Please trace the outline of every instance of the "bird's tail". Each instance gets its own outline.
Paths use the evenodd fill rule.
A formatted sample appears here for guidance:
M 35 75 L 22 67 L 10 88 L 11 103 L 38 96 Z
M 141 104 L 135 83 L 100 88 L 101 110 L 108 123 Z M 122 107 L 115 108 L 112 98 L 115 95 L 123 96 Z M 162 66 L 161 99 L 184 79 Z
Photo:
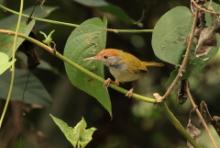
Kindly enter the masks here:
M 143 62 L 144 66 L 147 67 L 163 67 L 165 65 L 163 63 L 155 62 Z

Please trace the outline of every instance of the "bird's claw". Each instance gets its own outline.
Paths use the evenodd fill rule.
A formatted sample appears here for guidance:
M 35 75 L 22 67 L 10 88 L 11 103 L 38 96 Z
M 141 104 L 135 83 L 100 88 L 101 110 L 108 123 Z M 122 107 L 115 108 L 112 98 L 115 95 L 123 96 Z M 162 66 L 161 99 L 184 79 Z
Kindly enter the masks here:
M 126 97 L 131 98 L 133 94 L 134 89 L 132 87 L 125 95 Z
M 109 86 L 112 81 L 110 78 L 107 78 L 104 82 L 104 86 L 106 87 L 110 87 Z
M 116 79 L 114 82 L 115 85 L 119 86 L 120 82 Z
M 113 81 L 109 78 L 107 78 L 104 82 L 104 86 L 106 87 L 110 87 L 108 86 L 112 83 L 118 86 L 119 86 L 120 82 L 117 80 Z

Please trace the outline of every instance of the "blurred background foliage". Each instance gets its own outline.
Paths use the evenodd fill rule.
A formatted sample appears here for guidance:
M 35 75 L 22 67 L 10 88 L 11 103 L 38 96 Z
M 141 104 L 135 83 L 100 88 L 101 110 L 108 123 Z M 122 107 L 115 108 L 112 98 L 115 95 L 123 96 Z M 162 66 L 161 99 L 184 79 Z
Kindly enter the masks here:
M 48 113 L 50 113 L 64 120 L 70 125 L 74 125 L 84 116 L 89 127 L 93 126 L 97 128 L 92 141 L 87 147 L 92 148 L 163 148 L 186 147 L 186 142 L 169 122 L 160 108 L 156 105 L 132 100 L 117 92 L 109 89 L 112 103 L 113 116 L 112 120 L 108 114 L 96 100 L 71 85 L 66 75 L 63 62 L 50 55 L 37 47 L 34 47 L 40 59 L 40 65 L 31 71 L 43 84 L 50 95 L 52 99 L 50 106 L 41 106 L 34 104 L 24 104 L 20 101 L 13 101 L 10 105 L 8 115 L 3 128 L 0 132 L 0 145 L 3 146 L 9 143 L 11 147 L 24 148 L 70 148 L 71 146 L 66 140 L 64 136 L 51 120 Z M 85 20 L 96 16 L 101 17 L 106 16 L 108 20 L 108 28 L 141 29 L 141 26 L 118 18 L 114 15 L 96 6 L 89 6 L 80 4 L 73 0 L 46 0 L 44 5 L 58 8 L 46 18 L 67 22 L 79 24 Z M 167 11 L 172 8 L 179 5 L 189 6 L 189 0 L 156 0 L 152 1 L 136 0 L 118 0 L 112 1 L 108 0 L 108 2 L 123 9 L 126 14 L 134 20 L 139 20 L 141 17 L 142 28 L 153 28 L 158 19 Z M 216 54 L 218 55 L 199 73 L 191 77 L 190 81 L 197 103 L 204 99 L 207 103 L 211 114 L 216 115 L 220 113 L 220 108 L 218 108 L 220 91 L 219 92 L 220 81 L 219 77 L 220 71 L 220 54 Z M 131 53 L 144 60 L 157 60 L 152 50 L 151 43 L 151 33 L 139 33 L 134 34 L 130 33 L 107 33 L 107 43 L 106 47 L 112 47 L 126 50 Z M 170 72 L 175 68 L 167 64 L 163 69 L 150 69 L 147 76 L 134 84 L 127 84 L 122 87 L 129 88 L 133 85 L 135 86 L 135 91 L 148 96 L 157 91 L 164 91 L 166 87 Z M 33 30 L 35 38 L 43 41 L 43 37 L 38 31 L 42 31 L 48 34 L 51 30 L 55 30 L 53 37 L 57 50 L 62 53 L 68 36 L 74 28 L 65 26 L 55 25 L 47 23 L 37 22 Z M 186 126 L 188 120 L 191 107 L 188 101 L 183 105 L 178 104 L 175 93 L 168 99 L 172 109 L 180 121 Z M 6 6 L 17 11 L 19 7 L 19 2 L 6 0 L 1 2 Z M 24 59 L 21 51 L 24 46 L 21 46 L 17 56 L 20 57 L 20 68 L 24 68 L 27 63 Z M 36 1 L 25 1 L 25 8 L 33 6 Z M 0 17 L 3 18 L 10 14 L 1 10 Z M 22 115 L 22 119 L 16 117 L 16 113 Z M 1 100 L 0 109 L 4 104 L 4 100 Z M 106 77 L 111 77 L 108 71 L 106 71 Z M 28 85 L 23 92 L 29 89 Z M 30 80 L 26 83 L 32 83 Z

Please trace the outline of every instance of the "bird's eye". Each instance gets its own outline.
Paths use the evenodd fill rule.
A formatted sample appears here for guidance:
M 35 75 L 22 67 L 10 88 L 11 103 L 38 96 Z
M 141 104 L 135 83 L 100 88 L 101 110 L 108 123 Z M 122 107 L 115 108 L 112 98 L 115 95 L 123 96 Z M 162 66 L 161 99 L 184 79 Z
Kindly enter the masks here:
M 108 56 L 103 56 L 105 60 L 106 58 L 107 60 Z

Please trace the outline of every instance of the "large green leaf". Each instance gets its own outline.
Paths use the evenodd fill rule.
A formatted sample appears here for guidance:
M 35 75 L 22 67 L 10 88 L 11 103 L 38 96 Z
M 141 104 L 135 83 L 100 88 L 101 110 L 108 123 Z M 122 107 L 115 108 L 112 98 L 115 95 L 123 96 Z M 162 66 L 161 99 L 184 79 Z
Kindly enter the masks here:
M 87 125 L 87 124 L 83 117 L 81 120 L 81 121 L 78 122 L 75 127 L 71 127 L 66 123 L 60 119 L 55 117 L 56 116 L 50 115 L 53 120 L 55 123 L 60 129 L 65 136 L 67 140 L 71 143 L 73 147 L 76 147 L 85 148 L 88 143 L 92 140 L 92 136 L 96 129 L 97 128 L 91 127 L 93 128 L 86 129 Z
M 126 23 L 141 25 L 140 22 L 138 22 L 133 19 L 124 12 L 124 10 L 117 6 L 107 2 L 108 1 L 102 0 L 74 0 L 74 1 L 86 6 L 92 7 L 96 7 L 98 9 L 102 11 L 107 12 L 114 15 L 117 19 Z
M 88 57 L 93 56 L 98 52 L 104 48 L 105 48 L 106 40 L 106 23 L 105 23 L 101 20 L 97 18 L 93 18 L 85 21 L 77 28 L 72 32 L 67 41 L 65 47 L 64 52 L 64 56 L 68 57 L 69 58 L 75 62 L 81 65 L 91 71 L 102 77 L 104 77 L 104 67 L 102 63 L 98 62 L 85 61 L 84 59 Z M 65 66 L 67 74 L 73 85 L 89 94 L 97 99 L 97 101 L 101 103 L 107 111 L 111 114 L 111 104 L 109 96 L 107 89 L 102 85 L 104 84 L 100 82 L 94 79 L 93 79 L 84 73 L 66 63 L 65 62 Z
M 12 54 L 12 46 L 14 37 L 12 36 L 7 36 L 3 34 L 0 34 L 0 51 L 6 53 L 10 58 Z M 0 21 L 0 28 L 2 29 L 6 29 L 15 30 L 17 22 L 18 16 L 16 15 L 12 15 L 10 16 L 5 18 L 1 20 Z M 29 23 L 27 22 L 28 18 L 22 18 L 19 31 L 20 33 L 24 33 L 25 35 L 29 35 L 29 34 L 32 30 L 35 24 L 35 21 L 33 20 L 30 22 Z M 35 9 L 34 16 L 43 17 L 45 17 L 49 15 L 55 8 L 53 7 L 44 7 L 42 8 L 39 6 Z M 24 40 L 25 39 L 20 38 L 19 37 L 16 45 L 16 49 L 21 45 Z M 24 11 L 25 14 L 30 14 L 33 8 L 32 7 Z
M 187 37 L 191 29 L 192 23 L 192 15 L 190 11 L 187 7 L 179 6 L 172 9 L 163 15 L 156 24 L 153 32 L 152 41 L 152 45 L 155 55 L 162 60 L 175 65 L 178 65 L 181 59 L 182 59 L 182 55 L 184 51 L 186 48 L 186 43 Z
M 25 70 L 16 69 L 15 72 L 15 82 L 14 82 L 11 100 L 16 100 L 24 102 L 31 104 L 36 104 L 44 106 L 47 106 L 51 104 L 51 100 L 52 100 L 50 96 L 40 81 L 31 73 Z M 0 97 L 1 99 L 5 99 L 7 95 L 9 86 L 10 78 L 10 71 L 6 72 L 2 75 L 0 77 Z

